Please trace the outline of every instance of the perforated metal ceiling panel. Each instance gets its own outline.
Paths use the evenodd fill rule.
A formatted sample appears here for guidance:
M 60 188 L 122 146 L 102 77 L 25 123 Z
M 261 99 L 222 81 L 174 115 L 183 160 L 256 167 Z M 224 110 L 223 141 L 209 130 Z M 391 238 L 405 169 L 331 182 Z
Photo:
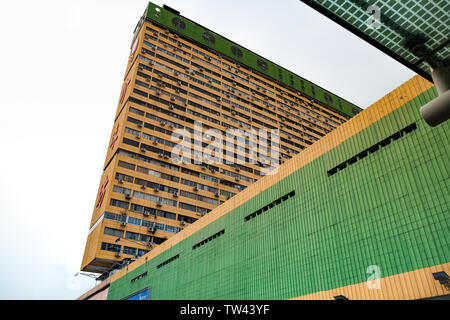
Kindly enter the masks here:
M 430 75 L 429 65 L 424 59 L 423 52 L 438 63 L 450 59 L 450 0 L 444 0 L 320 0 L 300 0 L 312 7 L 380 49 L 416 72 L 429 79 Z M 425 44 L 421 49 L 416 46 L 421 43 Z

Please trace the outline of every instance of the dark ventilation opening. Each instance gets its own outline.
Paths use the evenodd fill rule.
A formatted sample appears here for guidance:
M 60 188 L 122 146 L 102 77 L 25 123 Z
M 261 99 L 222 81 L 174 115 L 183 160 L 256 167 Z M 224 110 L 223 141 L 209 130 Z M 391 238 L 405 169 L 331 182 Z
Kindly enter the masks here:
M 339 171 L 337 170 L 343 170 L 348 166 L 353 164 L 362 159 L 368 156 L 369 153 L 372 154 L 376 152 L 382 148 L 399 139 L 405 135 L 415 130 L 417 127 L 415 123 L 413 123 L 386 138 L 380 141 L 374 145 L 354 156 L 345 161 L 331 169 L 327 171 L 329 176 L 333 175 Z
M 281 204 L 281 202 L 285 201 L 294 196 L 295 196 L 295 189 L 287 194 L 273 201 L 267 205 L 249 215 L 244 218 L 244 221 L 248 221 L 253 218 L 255 218 L 255 217 L 263 212 L 265 212 L 274 207 L 277 205 Z
M 350 165 L 356 162 L 357 161 L 357 157 L 356 156 L 351 158 L 348 160 L 348 162 Z
M 386 146 L 391 143 L 391 138 L 386 138 L 388 139 L 385 139 L 381 141 L 380 140 L 380 145 L 384 147 L 385 146 Z
M 367 150 L 366 150 L 362 152 L 357 155 L 358 159 L 362 159 L 366 157 L 368 154 Z
M 341 164 L 337 167 L 339 170 L 343 170 L 347 165 L 345 162 Z
M 131 283 L 133 283 L 137 281 L 142 279 L 143 278 L 147 276 L 147 272 L 146 272 L 144 273 L 143 273 L 136 277 L 131 280 Z
M 178 254 L 174 256 L 158 265 L 157 267 L 158 269 L 177 259 L 179 258 L 179 254 Z
M 193 250 L 198 248 L 199 247 L 204 245 L 208 242 L 224 234 L 225 230 L 226 229 L 222 229 L 222 230 L 201 241 L 196 244 L 192 247 Z
M 379 144 L 375 144 L 375 145 L 369 148 L 368 150 L 371 154 L 372 153 L 376 152 L 379 148 Z
M 175 14 L 176 15 L 180 15 L 180 12 L 164 4 L 163 7 L 163 9 L 165 9 Z

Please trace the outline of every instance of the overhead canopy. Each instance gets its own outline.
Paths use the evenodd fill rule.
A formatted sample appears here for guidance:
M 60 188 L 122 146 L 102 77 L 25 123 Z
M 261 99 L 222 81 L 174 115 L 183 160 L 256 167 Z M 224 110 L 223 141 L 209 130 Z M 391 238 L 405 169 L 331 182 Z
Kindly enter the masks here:
M 323 14 L 376 47 L 422 76 L 431 81 L 430 64 L 448 63 L 450 59 L 450 0 L 337 0 L 300 0 Z

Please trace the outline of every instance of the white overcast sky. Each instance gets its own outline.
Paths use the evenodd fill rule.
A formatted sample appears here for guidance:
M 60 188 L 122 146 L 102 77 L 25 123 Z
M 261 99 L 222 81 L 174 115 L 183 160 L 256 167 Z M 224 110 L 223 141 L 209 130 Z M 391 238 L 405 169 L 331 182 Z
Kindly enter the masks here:
M 110 0 L 96 1 L 42 0 L 38 1 L 1 1 L 0 6 L 0 109 L 0 215 L 0 299 L 74 299 L 95 285 L 95 280 L 82 276 L 74 277 L 80 266 L 90 221 L 127 61 L 133 31 L 148 2 L 144 0 Z M 413 76 L 414 73 L 297 0 L 227 0 L 154 0 L 160 5 L 166 4 L 178 10 L 185 16 L 358 105 L 365 108 Z

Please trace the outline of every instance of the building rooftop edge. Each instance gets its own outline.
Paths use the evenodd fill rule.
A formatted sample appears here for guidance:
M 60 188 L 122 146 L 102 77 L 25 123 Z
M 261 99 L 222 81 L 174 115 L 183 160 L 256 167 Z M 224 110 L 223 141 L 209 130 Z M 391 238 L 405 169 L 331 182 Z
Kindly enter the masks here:
M 351 102 L 327 90 L 275 63 L 213 31 L 181 15 L 176 15 L 177 11 L 171 8 L 161 7 L 151 2 L 150 1 L 135 31 L 135 37 L 142 24 L 143 20 L 147 19 L 195 42 L 231 59 L 240 65 L 248 67 L 280 84 L 303 94 L 322 103 L 336 111 L 352 117 L 364 109 Z M 213 36 L 213 42 L 205 40 L 205 33 Z M 185 24 L 189 24 L 195 28 L 188 28 Z M 178 21 L 178 27 L 174 24 L 173 20 Z M 233 54 L 232 48 L 236 48 L 233 50 L 238 54 Z M 277 79 L 277 73 L 281 78 Z M 290 84 L 291 79 L 294 84 Z M 341 104 L 337 103 L 340 99 Z

